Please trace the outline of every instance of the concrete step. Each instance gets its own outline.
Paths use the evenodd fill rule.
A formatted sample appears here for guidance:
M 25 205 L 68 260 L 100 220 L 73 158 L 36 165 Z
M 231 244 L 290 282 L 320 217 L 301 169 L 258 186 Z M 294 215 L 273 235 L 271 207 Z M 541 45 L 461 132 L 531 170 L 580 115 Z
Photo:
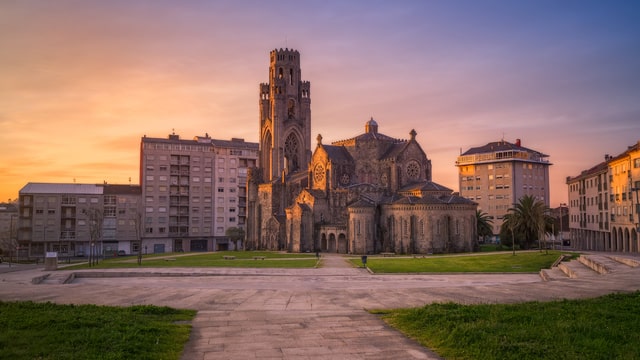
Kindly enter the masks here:
M 62 273 L 53 272 L 37 278 L 32 279 L 32 283 L 37 284 L 51 285 L 52 284 L 67 284 L 73 281 L 75 274 L 66 272 Z
M 609 255 L 608 257 L 613 260 L 614 260 L 619 263 L 621 263 L 629 267 L 634 268 L 639 267 L 640 265 L 640 261 L 637 257 L 633 257 L 622 255 Z
M 580 278 L 584 279 L 593 277 L 600 276 L 600 274 L 584 264 L 582 262 L 573 260 L 575 261 L 563 262 L 558 265 L 558 269 L 565 273 L 570 279 Z
M 579 259 L 584 265 L 589 267 L 595 271 L 601 274 L 605 274 L 612 273 L 620 271 L 625 271 L 631 268 L 637 260 L 632 259 L 628 259 L 611 255 L 599 255 L 582 255 Z
M 568 278 L 567 274 L 565 273 L 556 266 L 549 269 L 541 269 L 540 274 L 541 278 L 545 281 L 552 281 L 566 279 Z

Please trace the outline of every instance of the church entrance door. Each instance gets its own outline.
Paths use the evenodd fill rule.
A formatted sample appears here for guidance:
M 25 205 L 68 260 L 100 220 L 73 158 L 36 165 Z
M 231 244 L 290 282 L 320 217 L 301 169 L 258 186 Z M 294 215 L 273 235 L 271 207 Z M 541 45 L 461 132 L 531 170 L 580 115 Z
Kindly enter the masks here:
M 341 253 L 347 253 L 348 251 L 348 246 L 346 238 L 344 234 L 340 234 L 338 238 L 338 252 Z

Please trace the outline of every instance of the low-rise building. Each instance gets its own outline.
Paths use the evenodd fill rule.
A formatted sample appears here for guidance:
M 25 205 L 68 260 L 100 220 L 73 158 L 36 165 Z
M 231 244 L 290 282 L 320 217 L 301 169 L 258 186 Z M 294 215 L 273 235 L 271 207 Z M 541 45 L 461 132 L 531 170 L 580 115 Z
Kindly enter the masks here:
M 19 208 L 17 240 L 20 249 L 19 257 L 34 258 L 44 257 L 46 252 L 57 252 L 59 257 L 72 256 L 85 256 L 91 252 L 107 256 L 117 255 L 118 251 L 132 252 L 139 244 L 138 230 L 139 226 L 138 215 L 140 211 L 140 187 L 135 185 L 86 184 L 69 183 L 28 183 L 19 192 Z

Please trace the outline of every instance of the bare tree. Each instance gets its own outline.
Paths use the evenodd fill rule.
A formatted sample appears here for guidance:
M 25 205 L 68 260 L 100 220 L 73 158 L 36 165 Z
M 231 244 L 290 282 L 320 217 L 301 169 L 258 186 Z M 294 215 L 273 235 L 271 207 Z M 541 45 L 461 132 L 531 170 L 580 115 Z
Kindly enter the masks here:
M 137 262 L 139 266 L 142 264 L 142 249 L 143 245 L 142 232 L 142 216 L 140 212 L 135 211 L 133 215 L 133 220 L 135 227 L 136 240 L 138 243 Z
M 103 214 L 101 210 L 97 208 L 89 208 L 87 212 L 90 240 L 89 263 L 90 267 L 98 263 L 98 256 L 96 248 L 98 244 L 100 248 L 102 248 L 101 243 L 102 239 L 103 223 L 104 218 Z

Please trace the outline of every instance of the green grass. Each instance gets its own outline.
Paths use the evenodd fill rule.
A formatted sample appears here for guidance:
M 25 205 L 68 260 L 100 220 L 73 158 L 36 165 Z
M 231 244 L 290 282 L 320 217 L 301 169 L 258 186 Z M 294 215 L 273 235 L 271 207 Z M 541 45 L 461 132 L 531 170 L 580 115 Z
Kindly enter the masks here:
M 367 267 L 375 273 L 455 273 L 468 272 L 491 273 L 512 273 L 537 272 L 544 268 L 549 268 L 561 253 L 557 251 L 541 252 L 535 251 L 517 252 L 515 256 L 510 253 L 472 254 L 439 256 L 411 257 L 376 257 L 368 256 Z M 351 259 L 352 263 L 357 266 L 362 266 L 361 259 Z
M 144 255 L 141 267 L 232 267 L 255 268 L 311 268 L 316 266 L 317 260 L 314 254 L 294 254 L 277 252 L 239 251 L 223 251 L 225 252 L 203 253 L 176 253 Z M 139 267 L 136 256 L 130 256 L 126 257 L 119 257 L 101 260 L 98 265 L 90 267 L 87 263 L 64 267 L 65 270 L 72 269 L 83 269 L 90 268 L 95 269 L 118 268 L 135 268 Z M 253 256 L 264 256 L 266 260 L 254 260 Z M 235 256 L 235 260 L 226 260 L 223 256 Z
M 448 359 L 498 359 L 502 360 L 551 359 L 575 360 L 590 359 L 640 359 L 640 323 L 637 318 L 640 313 L 640 291 L 630 294 L 613 294 L 589 300 L 566 300 L 550 302 L 534 302 L 504 305 L 462 305 L 450 303 L 429 305 L 419 308 L 384 311 L 377 311 L 387 323 Z
M 513 250 L 511 246 L 507 246 L 500 244 L 481 244 L 480 247 L 480 252 L 485 252 L 506 251 L 511 251 Z M 516 245 L 515 249 L 520 251 L 520 249 L 519 245 Z
M 122 308 L 91 305 L 58 305 L 50 303 L 16 302 L 0 302 L 0 359 L 179 359 L 191 330 L 190 322 L 195 315 L 195 311 L 145 305 Z

